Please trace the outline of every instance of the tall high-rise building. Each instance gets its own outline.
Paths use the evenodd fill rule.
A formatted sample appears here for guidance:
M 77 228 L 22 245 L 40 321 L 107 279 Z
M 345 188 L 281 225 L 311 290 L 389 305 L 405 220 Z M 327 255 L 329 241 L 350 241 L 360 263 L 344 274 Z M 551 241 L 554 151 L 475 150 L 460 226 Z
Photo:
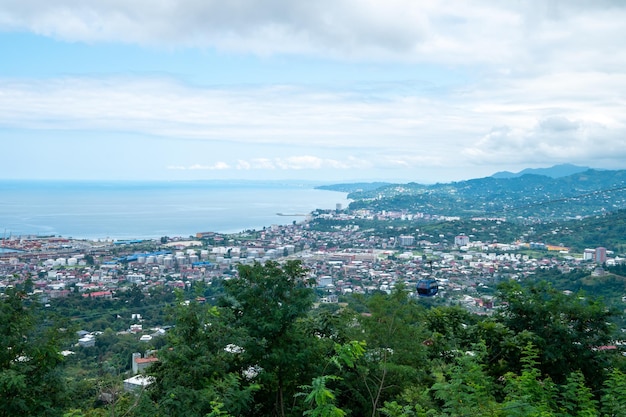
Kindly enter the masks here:
M 605 262 L 606 262 L 607 256 L 606 248 L 602 247 L 595 248 L 594 261 L 597 263 L 601 264 Z

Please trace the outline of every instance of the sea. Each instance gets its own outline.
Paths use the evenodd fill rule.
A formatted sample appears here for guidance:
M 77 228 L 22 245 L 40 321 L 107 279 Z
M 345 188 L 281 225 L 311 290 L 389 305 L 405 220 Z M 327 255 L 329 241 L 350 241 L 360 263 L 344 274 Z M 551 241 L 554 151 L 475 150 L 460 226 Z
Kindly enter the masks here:
M 247 230 L 260 230 L 266 227 L 304 221 L 306 215 L 317 209 L 336 209 L 338 204 L 345 208 L 349 203 L 346 193 L 315 189 L 316 183 L 292 181 L 184 181 L 161 182 L 47 181 L 1 180 L 0 185 L 0 231 L 5 239 L 11 236 L 62 236 L 67 238 L 101 240 L 150 239 L 166 236 L 188 237 L 200 232 L 235 233 Z

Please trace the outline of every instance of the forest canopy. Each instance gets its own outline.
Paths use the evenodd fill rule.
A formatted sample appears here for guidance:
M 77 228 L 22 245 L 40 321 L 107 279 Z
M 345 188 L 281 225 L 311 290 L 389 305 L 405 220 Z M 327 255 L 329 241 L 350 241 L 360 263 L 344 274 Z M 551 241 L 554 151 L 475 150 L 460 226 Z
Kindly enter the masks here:
M 343 304 L 317 304 L 309 275 L 298 261 L 239 266 L 236 277 L 223 282 L 224 291 L 215 304 L 184 300 L 181 293 L 171 312 L 175 323 L 157 354 L 159 361 L 146 371 L 153 382 L 140 392 L 117 392 L 114 402 L 77 401 L 65 380 L 63 357 L 58 353 L 64 342 L 58 326 L 39 313 L 40 305 L 28 301 L 17 292 L 8 293 L 1 303 L 2 347 L 0 386 L 1 415 L 132 416 L 413 416 L 623 415 L 626 411 L 626 373 L 624 357 L 615 344 L 618 329 L 611 323 L 620 313 L 605 306 L 600 300 L 579 293 L 567 295 L 544 281 L 525 284 L 507 281 L 498 288 L 499 307 L 493 316 L 475 315 L 458 306 L 443 306 L 430 299 L 415 298 L 401 282 L 389 293 L 381 292 L 366 296 L 356 295 Z

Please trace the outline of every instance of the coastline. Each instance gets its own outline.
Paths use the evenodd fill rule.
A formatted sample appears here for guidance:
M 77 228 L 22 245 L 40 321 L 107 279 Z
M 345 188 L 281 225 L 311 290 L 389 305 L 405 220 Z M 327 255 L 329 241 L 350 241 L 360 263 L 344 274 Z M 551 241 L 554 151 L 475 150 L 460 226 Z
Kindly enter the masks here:
M 0 207 L 0 231 L 4 231 L 4 236 L 55 236 L 96 241 L 109 240 L 155 239 L 165 236 L 192 237 L 199 232 L 212 232 L 228 234 L 302 221 L 306 214 L 319 209 L 326 210 L 335 208 L 337 204 L 348 205 L 347 193 L 315 189 L 315 183 L 291 182 L 250 182 L 246 181 L 216 182 L 122 182 L 0 181 L 0 189 L 3 195 L 3 203 Z

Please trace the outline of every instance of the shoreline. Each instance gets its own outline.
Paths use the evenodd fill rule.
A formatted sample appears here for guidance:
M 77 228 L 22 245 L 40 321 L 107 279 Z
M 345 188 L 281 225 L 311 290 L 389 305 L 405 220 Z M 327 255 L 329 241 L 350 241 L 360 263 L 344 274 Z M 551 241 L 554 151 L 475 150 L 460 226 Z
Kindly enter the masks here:
M 63 187 L 58 183 L 50 187 L 4 189 L 5 206 L 0 209 L 0 229 L 5 231 L 4 236 L 59 236 L 79 240 L 101 241 L 147 239 L 158 239 L 162 237 L 186 237 L 209 231 L 224 234 L 234 234 L 252 230 L 259 231 L 274 225 L 286 225 L 295 221 L 300 223 L 307 214 L 319 210 L 330 210 L 340 204 L 346 207 L 350 201 L 345 192 L 320 190 L 309 186 L 304 187 L 292 184 L 248 183 L 244 187 L 221 184 L 213 188 L 206 183 L 201 187 L 196 183 L 189 185 L 183 184 L 153 187 L 146 183 L 141 188 L 135 184 L 129 187 Z
M 249 232 L 260 232 L 267 228 L 274 226 L 284 226 L 292 224 L 294 220 L 298 223 L 303 223 L 306 217 L 312 214 L 282 214 L 276 213 L 277 217 L 294 219 L 283 220 L 255 227 L 248 227 L 241 229 L 217 230 L 197 230 L 191 233 L 173 233 L 142 235 L 140 234 L 125 234 L 101 236 L 97 237 L 85 235 L 55 234 L 44 233 L 40 234 L 34 233 L 19 234 L 13 233 L 11 238 L 4 238 L 7 242 L 18 239 L 31 240 L 58 239 L 85 241 L 103 243 L 108 242 L 129 241 L 140 240 L 147 241 L 158 240 L 163 237 L 184 239 L 191 238 L 195 239 L 196 233 L 205 233 L 209 232 L 221 235 L 233 235 Z M 7 251 L 14 248 L 6 247 Z M 0 245 L 0 249 L 6 248 Z

